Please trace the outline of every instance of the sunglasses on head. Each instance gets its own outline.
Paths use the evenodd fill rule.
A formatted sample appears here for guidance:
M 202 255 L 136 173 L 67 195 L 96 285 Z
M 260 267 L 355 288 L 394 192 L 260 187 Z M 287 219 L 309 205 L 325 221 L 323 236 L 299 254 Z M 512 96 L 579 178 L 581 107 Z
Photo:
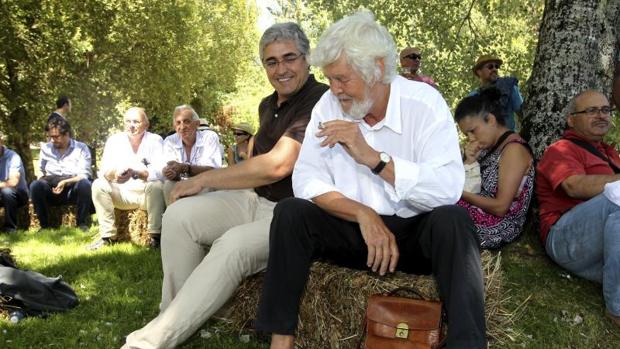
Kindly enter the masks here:
M 407 58 L 413 60 L 421 60 L 422 58 L 422 56 L 418 54 L 412 53 L 414 54 L 410 54 L 403 57 L 403 58 Z

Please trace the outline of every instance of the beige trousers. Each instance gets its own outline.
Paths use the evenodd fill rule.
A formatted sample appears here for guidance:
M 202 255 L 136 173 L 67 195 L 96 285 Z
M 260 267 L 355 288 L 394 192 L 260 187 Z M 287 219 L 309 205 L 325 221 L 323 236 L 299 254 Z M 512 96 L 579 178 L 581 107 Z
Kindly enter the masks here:
M 96 212 L 99 224 L 99 230 L 102 238 L 112 238 L 116 236 L 117 230 L 114 224 L 115 221 L 114 208 L 125 210 L 135 209 L 139 208 L 147 211 L 148 221 L 148 229 L 150 234 L 159 234 L 161 230 L 162 215 L 165 208 L 163 193 L 163 184 L 159 181 L 145 182 L 143 190 L 128 189 L 124 184 L 112 183 L 103 178 L 98 178 L 93 183 L 91 188 L 92 192 L 92 197 Z
M 187 339 L 232 296 L 243 279 L 266 268 L 269 242 L 269 229 L 275 203 L 260 197 L 252 190 L 231 190 L 225 191 L 206 192 L 174 202 L 164 213 L 161 247 L 163 272 L 162 299 L 160 306 L 160 314 L 143 328 L 132 333 L 127 338 L 124 348 L 174 348 Z M 212 246 L 207 254 L 206 246 Z

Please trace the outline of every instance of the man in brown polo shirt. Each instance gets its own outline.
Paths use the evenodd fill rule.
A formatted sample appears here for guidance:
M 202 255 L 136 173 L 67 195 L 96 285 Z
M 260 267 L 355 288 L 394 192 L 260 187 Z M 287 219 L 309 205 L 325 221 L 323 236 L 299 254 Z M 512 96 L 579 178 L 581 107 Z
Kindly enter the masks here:
M 292 22 L 274 25 L 265 31 L 260 42 L 259 53 L 269 80 L 276 92 L 263 99 L 259 106 L 260 128 L 256 134 L 252 155 L 249 159 L 229 167 L 208 171 L 177 184 L 171 195 L 172 205 L 167 208 L 163 218 L 161 245 L 162 262 L 164 275 L 159 315 L 143 328 L 130 334 L 124 348 L 163 348 L 176 347 L 190 336 L 231 297 L 242 280 L 248 276 L 265 269 L 267 263 L 270 225 L 274 207 L 279 200 L 293 196 L 291 175 L 313 107 L 329 86 L 317 82 L 310 73 L 306 57 L 309 51 L 309 42 L 300 27 Z M 212 192 L 204 189 L 219 189 Z

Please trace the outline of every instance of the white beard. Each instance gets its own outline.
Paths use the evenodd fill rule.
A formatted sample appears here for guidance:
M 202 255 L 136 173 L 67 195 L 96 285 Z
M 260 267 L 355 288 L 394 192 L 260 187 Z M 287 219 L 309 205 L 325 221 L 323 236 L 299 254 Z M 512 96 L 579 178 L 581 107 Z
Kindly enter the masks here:
M 368 113 L 374 102 L 372 98 L 369 96 L 370 92 L 370 88 L 366 88 L 364 99 L 360 103 L 354 99 L 352 99 L 351 107 L 348 112 L 343 112 L 346 116 L 354 120 L 360 120 L 364 118 Z

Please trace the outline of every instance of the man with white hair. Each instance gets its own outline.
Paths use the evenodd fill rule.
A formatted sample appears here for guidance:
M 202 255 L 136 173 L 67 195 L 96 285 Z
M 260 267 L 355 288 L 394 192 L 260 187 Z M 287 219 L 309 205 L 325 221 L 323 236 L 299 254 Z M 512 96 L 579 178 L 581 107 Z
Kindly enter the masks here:
M 259 43 L 259 52 L 267 77 L 275 91 L 263 99 L 258 107 L 260 126 L 256 134 L 251 158 L 225 168 L 209 170 L 177 184 L 171 195 L 172 203 L 167 209 L 163 219 L 162 244 L 162 266 L 164 274 L 159 315 L 142 328 L 128 335 L 124 348 L 138 349 L 171 348 L 179 345 L 188 338 L 209 318 L 228 301 L 244 278 L 264 269 L 267 263 L 269 232 L 273 208 L 279 200 L 292 196 L 291 175 L 313 106 L 327 89 L 326 85 L 318 83 L 310 73 L 310 67 L 306 60 L 309 49 L 309 41 L 299 26 L 291 22 L 274 24 L 265 31 Z
M 270 230 L 270 254 L 255 328 L 272 334 L 271 348 L 293 348 L 300 302 L 313 259 L 324 258 L 344 266 L 371 270 L 381 275 L 398 270 L 413 273 L 433 273 L 437 279 L 440 296 L 446 307 L 448 325 L 447 346 L 451 348 L 486 348 L 483 279 L 474 225 L 465 210 L 453 204 L 460 198 L 464 182 L 463 167 L 459 151 L 457 131 L 448 107 L 440 94 L 427 84 L 418 84 L 396 75 L 397 56 L 394 42 L 387 30 L 376 23 L 371 12 L 360 12 L 334 23 L 322 36 L 310 59 L 313 65 L 321 67 L 330 84 L 330 89 L 315 106 L 293 174 L 293 188 L 296 197 L 283 200 L 276 205 Z
M 22 206 L 28 204 L 28 187 L 26 181 L 25 170 L 20 156 L 16 152 L 4 146 L 5 136 L 0 130 L 0 207 L 4 207 L 4 225 L 0 228 L 0 232 L 10 233 L 15 231 L 17 227 L 17 209 Z
M 222 156 L 219 144 L 219 137 L 214 131 L 207 129 L 198 132 L 200 121 L 198 114 L 190 105 L 182 105 L 176 107 L 173 113 L 173 126 L 176 132 L 168 137 L 164 140 L 164 160 L 166 164 L 162 171 L 165 180 L 163 189 L 166 206 L 170 203 L 169 198 L 171 192 L 178 181 L 186 179 L 197 175 L 208 170 L 221 167 L 222 163 Z
M 133 107 L 128 109 L 124 115 L 124 121 L 125 131 L 117 133 L 109 137 L 105 144 L 98 178 L 92 184 L 92 194 L 99 224 L 100 238 L 88 246 L 88 250 L 95 250 L 115 242 L 117 230 L 115 226 L 114 208 L 126 210 L 139 208 L 147 210 L 148 222 L 148 229 L 150 236 L 149 246 L 156 249 L 159 245 L 162 215 L 165 207 L 161 180 L 161 173 L 162 139 L 159 135 L 148 132 L 149 122 L 144 108 Z

